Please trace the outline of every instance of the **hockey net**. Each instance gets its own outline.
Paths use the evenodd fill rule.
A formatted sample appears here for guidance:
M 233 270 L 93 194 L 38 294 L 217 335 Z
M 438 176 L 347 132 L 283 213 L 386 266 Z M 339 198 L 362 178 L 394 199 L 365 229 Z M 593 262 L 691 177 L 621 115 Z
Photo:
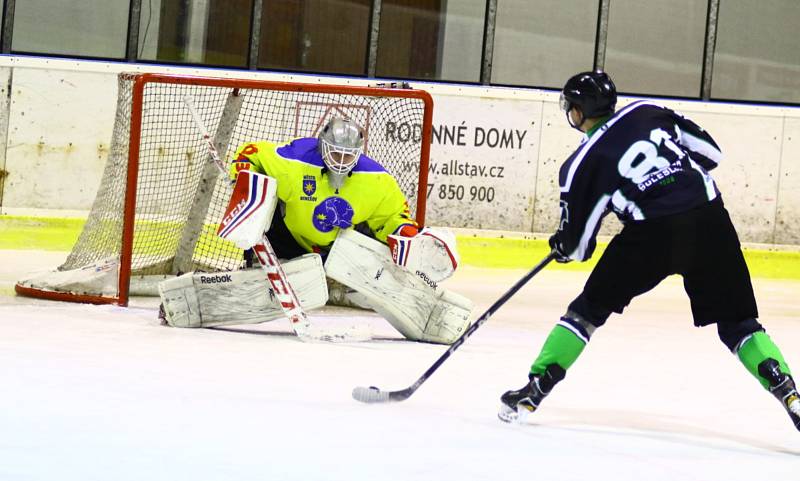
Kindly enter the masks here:
M 183 101 L 188 95 L 208 127 L 218 151 L 229 160 L 239 145 L 258 140 L 285 142 L 298 137 L 315 136 L 333 115 L 352 119 L 365 129 L 365 152 L 393 174 L 409 202 L 409 208 L 420 224 L 424 223 L 427 170 L 433 102 L 426 92 L 412 89 L 378 88 L 164 75 L 120 73 L 117 112 L 109 156 L 93 206 L 79 238 L 63 265 L 54 271 L 35 275 L 18 282 L 15 289 L 21 295 L 78 302 L 127 304 L 129 295 L 155 295 L 157 282 L 170 275 L 197 270 L 210 271 L 232 270 L 242 267 L 242 252 L 229 242 L 214 235 L 228 201 L 228 179 L 220 175 L 209 158 L 208 149 Z

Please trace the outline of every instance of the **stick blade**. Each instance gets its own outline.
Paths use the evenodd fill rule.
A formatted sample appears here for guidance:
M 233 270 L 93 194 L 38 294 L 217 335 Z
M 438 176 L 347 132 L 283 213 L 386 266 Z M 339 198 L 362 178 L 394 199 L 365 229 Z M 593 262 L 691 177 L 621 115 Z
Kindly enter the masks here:
M 376 387 L 372 386 L 368 388 L 359 386 L 354 388 L 352 392 L 352 397 L 359 402 L 371 404 L 372 403 L 384 403 L 392 401 L 389 392 L 382 391 Z

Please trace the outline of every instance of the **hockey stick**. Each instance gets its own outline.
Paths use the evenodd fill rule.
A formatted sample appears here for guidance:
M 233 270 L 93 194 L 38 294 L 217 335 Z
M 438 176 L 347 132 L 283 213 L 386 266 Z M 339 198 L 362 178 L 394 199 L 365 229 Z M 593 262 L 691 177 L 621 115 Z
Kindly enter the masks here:
M 306 341 L 347 341 L 351 340 L 348 335 L 322 332 L 317 329 L 313 329 L 309 320 L 299 301 L 296 293 L 290 284 L 284 271 L 267 237 L 263 235 L 261 240 L 252 247 L 261 267 L 264 271 L 280 306 L 291 323 L 292 328 L 300 339 Z M 202 119 L 196 109 L 191 96 L 185 96 L 183 100 L 206 144 L 211 159 L 217 167 L 222 175 L 227 175 L 226 164 L 222 160 Z
M 422 375 L 414 384 L 405 389 L 394 391 L 382 391 L 376 387 L 357 387 L 353 389 L 352 395 L 355 400 L 366 403 L 374 403 L 397 402 L 402 401 L 410 397 L 450 356 L 457 349 L 484 323 L 505 303 L 533 277 L 555 258 L 555 253 L 551 251 L 547 256 L 518 281 L 504 294 L 453 343 Z

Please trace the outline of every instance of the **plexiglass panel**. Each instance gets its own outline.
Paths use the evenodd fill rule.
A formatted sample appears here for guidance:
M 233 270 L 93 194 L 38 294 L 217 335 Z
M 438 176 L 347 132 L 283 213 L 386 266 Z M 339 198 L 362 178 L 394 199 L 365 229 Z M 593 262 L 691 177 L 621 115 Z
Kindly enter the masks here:
M 506 0 L 498 2 L 492 74 L 492 82 L 501 84 L 561 88 L 568 77 L 580 71 L 591 70 L 594 62 L 594 49 L 599 5 L 597 0 Z
M 371 0 L 265 0 L 263 6 L 259 59 L 259 68 L 357 75 L 366 75 L 366 59 L 371 6 Z
M 711 94 L 712 98 L 800 103 L 800 45 L 798 41 L 798 26 L 800 22 L 800 3 L 796 0 L 776 0 L 762 1 L 740 0 L 726 0 L 720 4 L 715 58 Z
M 483 44 L 484 19 L 486 0 L 462 0 L 456 1 L 436 0 L 383 0 L 382 5 L 376 75 L 380 77 L 391 77 L 476 82 L 480 80 L 480 72 Z
M 71 1 L 35 0 L 19 0 L 15 2 L 12 51 L 64 55 L 72 55 L 89 57 L 124 58 L 126 51 L 129 10 L 129 0 L 93 0 Z
M 619 91 L 630 93 L 685 97 L 698 97 L 700 93 L 708 1 L 704 0 L 613 0 L 610 6 L 605 69 L 613 78 Z
M 252 0 L 148 0 L 142 2 L 139 36 L 139 58 L 146 60 L 239 67 L 247 67 L 251 26 Z

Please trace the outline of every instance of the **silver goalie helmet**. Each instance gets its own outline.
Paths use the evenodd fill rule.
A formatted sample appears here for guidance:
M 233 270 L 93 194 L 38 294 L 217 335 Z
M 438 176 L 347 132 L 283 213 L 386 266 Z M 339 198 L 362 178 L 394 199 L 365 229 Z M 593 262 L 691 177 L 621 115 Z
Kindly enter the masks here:
M 334 117 L 325 126 L 319 134 L 319 146 L 321 155 L 326 166 L 332 173 L 343 175 L 349 173 L 355 166 L 360 156 L 363 152 L 364 142 L 363 130 L 354 122 L 350 120 Z

